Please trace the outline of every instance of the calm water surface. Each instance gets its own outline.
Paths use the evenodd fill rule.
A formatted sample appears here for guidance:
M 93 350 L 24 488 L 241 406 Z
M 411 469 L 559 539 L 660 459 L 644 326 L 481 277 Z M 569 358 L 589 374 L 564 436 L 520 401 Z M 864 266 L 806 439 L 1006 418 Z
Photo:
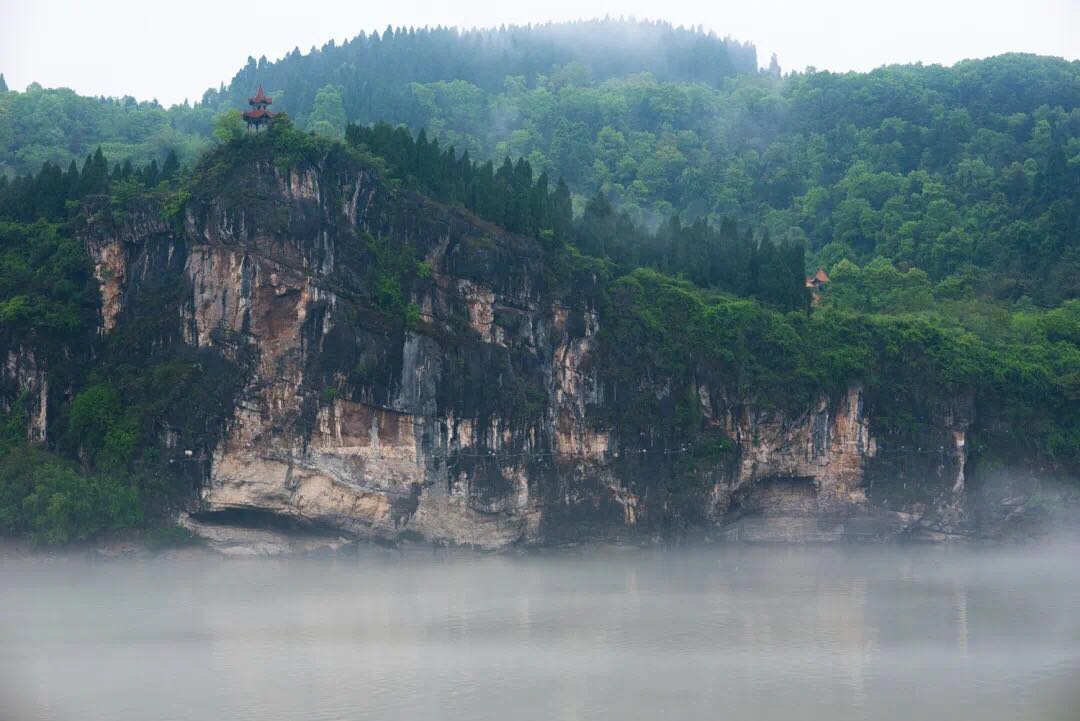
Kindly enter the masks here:
M 950 719 L 1080 719 L 1080 548 L 1057 547 L 1006 551 L 933 548 L 810 549 L 788 548 L 563 555 L 536 557 L 380 556 L 327 560 L 0 561 L 0 719 L 157 720 L 516 719 Z

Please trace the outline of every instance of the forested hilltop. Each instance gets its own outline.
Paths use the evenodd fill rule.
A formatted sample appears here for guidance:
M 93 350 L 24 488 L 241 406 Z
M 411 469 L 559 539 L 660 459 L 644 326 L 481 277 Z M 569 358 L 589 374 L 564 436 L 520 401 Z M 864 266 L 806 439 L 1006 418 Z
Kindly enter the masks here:
M 1080 291 L 1076 219 L 1080 214 L 1080 63 L 1025 55 L 1008 55 L 952 66 L 889 66 L 867 73 L 757 71 L 754 47 L 691 30 L 626 20 L 473 31 L 399 29 L 359 36 L 346 43 L 291 54 L 275 62 L 251 59 L 227 87 L 209 91 L 194 105 L 162 109 L 154 103 L 83 98 L 63 89 L 0 93 L 0 166 L 7 175 L 37 172 L 45 160 L 62 168 L 101 147 L 111 159 L 143 165 L 174 150 L 186 164 L 211 141 L 215 116 L 242 107 L 259 83 L 301 127 L 342 138 L 347 123 L 399 122 L 477 160 L 526 157 L 535 172 L 566 180 L 578 212 L 598 193 L 640 223 L 657 224 L 678 213 L 685 223 L 704 217 L 717 226 L 725 219 L 768 230 L 773 240 L 804 243 L 810 268 L 831 268 L 844 258 L 861 267 L 877 257 L 926 271 L 932 282 L 1007 300 L 1051 306 Z
M 754 46 L 660 23 L 609 21 L 585 22 L 480 30 L 390 28 L 370 35 L 363 33 L 340 46 L 332 42 L 302 55 L 299 47 L 277 62 L 251 58 L 227 86 L 207 90 L 201 98 L 166 109 L 155 100 L 80 97 L 67 89 L 44 89 L 35 83 L 24 92 L 0 97 L 0 173 L 36 172 L 45 161 L 64 166 L 101 146 L 113 158 L 144 164 L 173 147 L 185 161 L 191 161 L 210 137 L 216 112 L 243 107 L 259 81 L 276 92 L 275 108 L 290 112 L 305 126 L 324 120 L 341 135 L 347 118 L 360 122 L 383 120 L 414 125 L 420 118 L 413 83 L 459 82 L 487 93 L 501 92 L 508 76 L 535 78 L 565 76 L 564 83 L 594 82 L 645 72 L 663 81 L 719 83 L 727 75 L 756 72 L 757 62 Z M 319 95 L 327 84 L 338 87 L 341 96 Z M 0 74 L 0 93 L 9 90 Z

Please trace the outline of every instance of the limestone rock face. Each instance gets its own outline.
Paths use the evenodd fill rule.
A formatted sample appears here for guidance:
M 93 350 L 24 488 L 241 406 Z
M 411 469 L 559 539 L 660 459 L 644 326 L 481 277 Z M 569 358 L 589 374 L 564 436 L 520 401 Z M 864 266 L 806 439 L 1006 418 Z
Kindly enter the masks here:
M 128 276 L 129 256 L 140 249 L 147 240 L 156 236 L 167 236 L 170 230 L 156 209 L 141 209 L 133 214 L 122 226 L 108 225 L 91 225 L 84 235 L 84 241 L 94 267 L 94 275 L 98 282 L 101 295 L 101 331 L 107 333 L 114 328 L 123 305 L 123 295 L 132 285 Z M 145 263 L 141 269 L 144 273 L 148 268 Z
M 623 433 L 617 420 L 601 420 L 606 384 L 596 361 L 602 314 L 586 291 L 557 298 L 547 291 L 543 250 L 537 241 L 511 235 L 465 213 L 386 186 L 368 170 L 304 167 L 283 172 L 268 163 L 252 163 L 227 191 L 189 201 L 179 225 L 139 219 L 122 233 L 88 232 L 87 242 L 102 291 L 102 332 L 113 331 L 147 274 L 172 275 L 187 289 L 175 317 L 185 343 L 242 363 L 248 371 L 192 504 L 189 528 L 229 545 L 226 527 L 247 512 L 280 519 L 332 538 L 417 539 L 489 549 L 586 539 L 650 539 L 666 534 L 677 514 L 664 485 L 676 458 Z M 693 500 L 708 532 L 747 540 L 812 541 L 891 538 L 933 521 L 951 529 L 962 528 L 966 421 L 961 412 L 930 419 L 934 436 L 952 439 L 919 473 L 948 492 L 928 508 L 914 509 L 875 497 L 874 483 L 896 470 L 873 430 L 861 387 L 854 385 L 838 397 L 824 396 L 796 414 L 765 410 L 746 399 L 729 400 L 721 388 L 699 388 L 704 419 L 734 442 L 729 457 L 707 472 L 707 490 Z M 424 267 L 387 291 L 387 254 L 405 254 Z M 6 370 L 33 385 L 29 361 L 11 356 Z M 258 537 L 268 550 L 282 546 L 276 536 Z M 414 319 L 404 323 L 399 314 L 407 305 Z
M 46 367 L 32 348 L 24 346 L 9 349 L 2 371 L 2 381 L 14 387 L 16 398 L 23 401 L 27 419 L 27 442 L 32 443 L 43 443 L 47 441 L 48 421 L 49 380 Z M 12 409 L 8 403 L 1 409 L 8 414 Z

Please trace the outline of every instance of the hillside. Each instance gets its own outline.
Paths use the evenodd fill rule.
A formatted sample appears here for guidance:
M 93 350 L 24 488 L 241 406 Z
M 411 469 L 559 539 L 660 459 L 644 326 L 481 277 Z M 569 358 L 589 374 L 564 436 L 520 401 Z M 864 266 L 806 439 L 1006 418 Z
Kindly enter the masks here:
M 1016 499 L 1045 495 L 1054 479 L 1076 484 L 1080 318 L 1075 300 L 1051 311 L 975 309 L 964 315 L 906 308 L 935 302 L 927 277 L 881 264 L 840 272 L 818 308 L 786 308 L 782 299 L 693 286 L 616 252 L 593 257 L 579 250 L 596 237 L 595 217 L 568 215 L 565 191 L 538 183 L 524 161 L 499 174 L 387 129 L 392 142 L 353 126 L 347 144 L 298 132 L 282 117 L 269 132 L 238 136 L 202 158 L 191 174 L 149 172 L 94 158 L 79 174 L 51 187 L 75 189 L 37 218 L 1 224 L 5 408 L 0 515 L 3 532 L 55 543 L 182 519 L 188 528 L 227 544 L 231 529 L 255 524 L 395 542 L 407 538 L 494 548 L 606 538 L 641 539 L 703 533 L 773 541 L 1000 536 L 1046 506 L 1014 514 Z M 715 232 L 720 244 L 747 235 Z

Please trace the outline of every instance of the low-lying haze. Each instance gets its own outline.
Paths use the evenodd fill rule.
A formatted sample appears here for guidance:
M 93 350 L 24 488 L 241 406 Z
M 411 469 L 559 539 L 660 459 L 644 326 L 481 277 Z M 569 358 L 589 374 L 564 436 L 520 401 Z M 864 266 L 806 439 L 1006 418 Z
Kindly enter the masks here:
M 692 551 L 507 557 L 367 554 L 328 561 L 223 561 L 215 559 L 93 563 L 19 560 L 0 566 L 0 715 L 29 721 L 62 718 L 109 721 L 144 719 L 398 719 L 421 720 L 632 719 L 684 719 L 749 718 L 771 721 L 1064 719 L 1076 708 L 1080 647 L 1076 602 L 1080 581 L 1074 548 L 975 549 L 909 546 L 868 548 L 744 547 Z

